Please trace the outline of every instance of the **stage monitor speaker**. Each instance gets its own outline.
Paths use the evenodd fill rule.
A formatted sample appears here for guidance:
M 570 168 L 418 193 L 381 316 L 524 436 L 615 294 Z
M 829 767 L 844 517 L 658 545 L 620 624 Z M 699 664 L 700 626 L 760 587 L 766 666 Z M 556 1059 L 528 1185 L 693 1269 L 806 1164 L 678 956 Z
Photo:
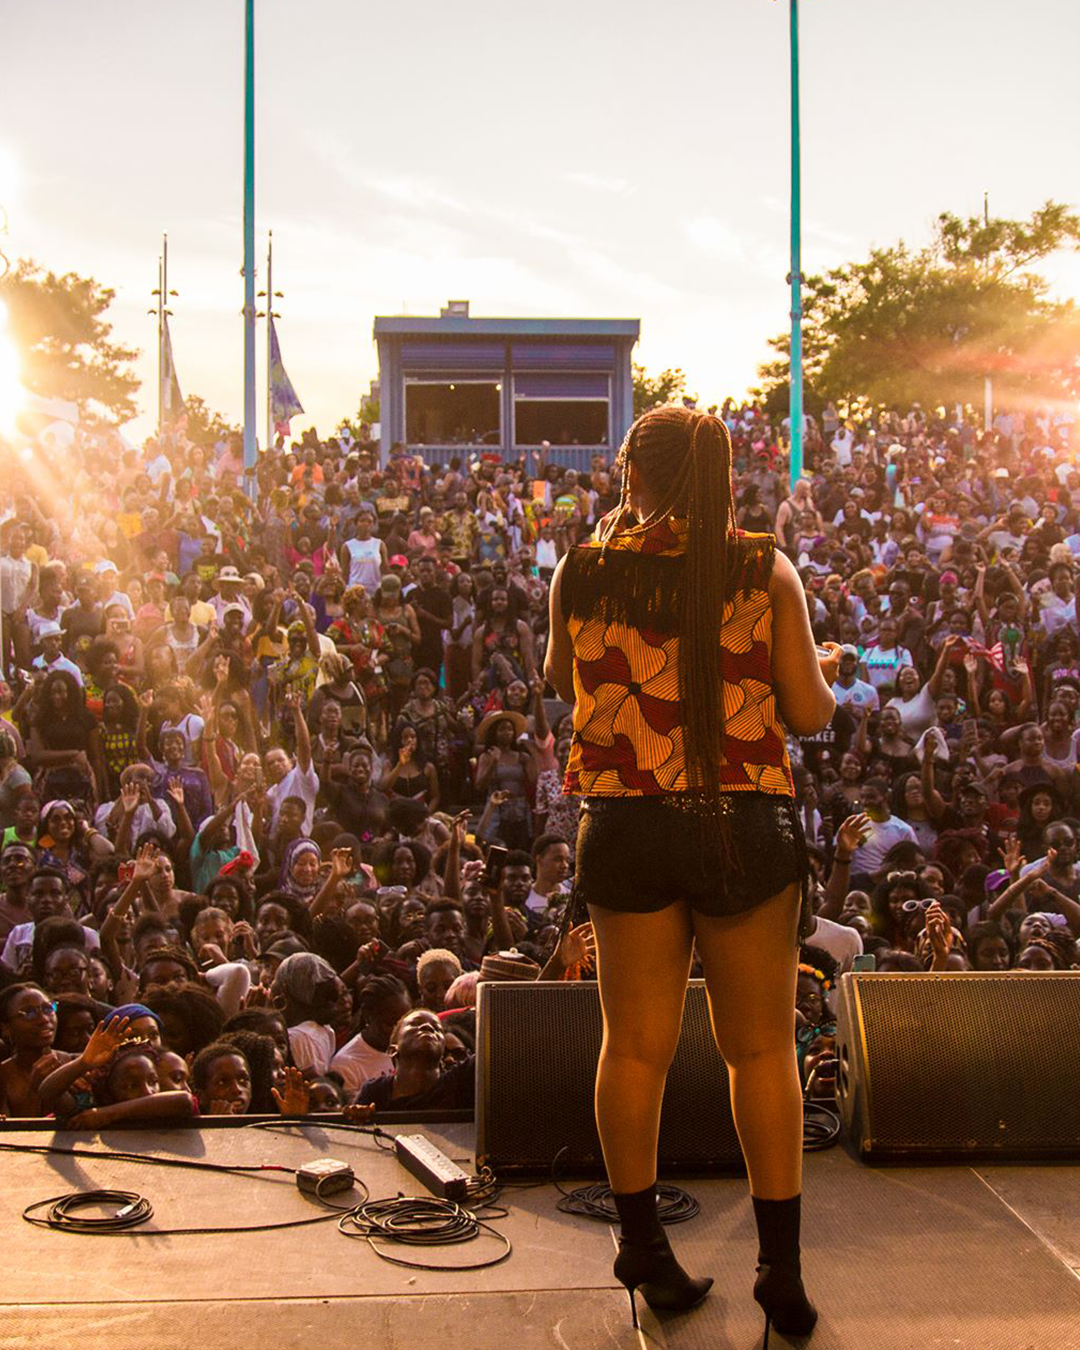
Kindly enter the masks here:
M 603 1029 L 598 989 L 594 982 L 482 982 L 478 987 L 476 1138 L 477 1164 L 490 1167 L 496 1174 L 549 1175 L 558 1154 L 558 1174 L 577 1176 L 602 1175 L 602 1156 L 594 1119 L 593 1088 Z M 688 989 L 679 1044 L 667 1081 L 659 1138 L 659 1167 L 665 1173 L 745 1170 L 731 1112 L 726 1068 L 711 1035 L 703 980 L 693 980 Z
M 844 1126 L 863 1161 L 990 1159 L 1080 1159 L 1080 972 L 958 972 L 929 973 L 851 973 L 841 976 L 838 994 L 837 1043 L 837 1090 Z

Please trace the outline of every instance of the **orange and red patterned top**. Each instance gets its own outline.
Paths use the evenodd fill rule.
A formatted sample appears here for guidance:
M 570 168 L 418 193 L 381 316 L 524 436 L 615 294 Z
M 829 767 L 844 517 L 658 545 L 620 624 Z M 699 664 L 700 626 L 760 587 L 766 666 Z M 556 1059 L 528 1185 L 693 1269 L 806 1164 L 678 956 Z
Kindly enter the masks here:
M 688 791 L 679 692 L 679 637 L 670 633 L 671 625 L 635 626 L 602 613 L 582 614 L 580 610 L 565 614 L 574 653 L 574 730 L 563 791 L 588 796 L 642 796 Z M 721 633 L 725 731 L 722 791 L 756 791 L 791 797 L 794 791 L 784 729 L 777 710 L 771 679 L 772 613 L 765 574 L 735 591 L 724 608 Z M 642 535 L 613 535 L 605 549 L 676 558 L 686 550 L 686 522 L 669 517 Z M 774 537 L 740 533 L 740 539 L 771 561 Z M 565 566 L 574 567 L 574 553 L 590 552 L 596 578 L 597 541 L 573 550 Z

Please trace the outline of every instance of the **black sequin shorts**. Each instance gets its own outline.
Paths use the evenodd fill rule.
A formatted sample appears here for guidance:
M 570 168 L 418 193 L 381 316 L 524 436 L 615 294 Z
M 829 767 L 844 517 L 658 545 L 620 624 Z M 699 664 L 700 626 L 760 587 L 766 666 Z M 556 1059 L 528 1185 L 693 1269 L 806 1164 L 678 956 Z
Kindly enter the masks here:
M 719 808 L 724 822 L 700 799 L 682 793 L 656 797 L 588 797 L 583 800 L 577 843 L 574 895 L 578 903 L 629 913 L 651 913 L 685 900 L 696 911 L 716 918 L 744 913 L 792 885 L 799 884 L 802 898 L 798 935 L 800 942 L 814 929 L 807 849 L 801 822 L 792 798 L 756 792 L 726 793 Z

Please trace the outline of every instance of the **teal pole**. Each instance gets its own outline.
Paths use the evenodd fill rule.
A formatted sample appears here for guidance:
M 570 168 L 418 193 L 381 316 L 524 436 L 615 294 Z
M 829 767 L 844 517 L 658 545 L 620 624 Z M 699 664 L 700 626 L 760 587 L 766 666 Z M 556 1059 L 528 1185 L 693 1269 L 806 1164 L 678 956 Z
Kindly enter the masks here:
M 254 500 L 256 493 L 255 471 L 257 452 L 256 429 L 256 374 L 255 369 L 256 323 L 254 246 L 255 236 L 255 147 L 254 56 L 254 0 L 246 0 L 245 47 L 245 107 L 243 219 L 245 296 L 244 313 L 244 418 L 243 441 L 246 492 Z
M 789 415 L 790 419 L 790 480 L 792 491 L 803 472 L 803 408 L 801 262 L 801 197 L 798 24 L 798 0 L 790 0 L 791 99 L 791 318 Z

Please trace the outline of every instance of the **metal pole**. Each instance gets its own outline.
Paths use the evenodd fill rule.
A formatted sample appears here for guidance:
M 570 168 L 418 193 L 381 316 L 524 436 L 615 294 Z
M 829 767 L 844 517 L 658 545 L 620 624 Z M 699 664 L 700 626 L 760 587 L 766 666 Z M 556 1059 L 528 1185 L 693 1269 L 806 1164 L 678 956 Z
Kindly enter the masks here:
M 789 416 L 790 420 L 790 480 L 792 491 L 803 472 L 803 418 L 801 268 L 801 197 L 798 24 L 798 0 L 790 0 L 791 112 L 791 319 Z
M 266 295 L 267 299 L 267 341 L 266 362 L 267 376 L 266 399 L 266 434 L 265 449 L 269 451 L 273 445 L 272 401 L 271 330 L 273 311 L 272 250 L 272 230 L 268 235 Z
M 987 435 L 991 432 L 993 423 L 993 384 L 992 377 L 988 375 L 984 380 L 984 431 Z M 984 192 L 984 225 L 989 226 L 988 192 Z
M 167 243 L 167 235 L 163 235 L 163 254 L 159 256 L 158 321 L 158 438 L 163 438 L 164 430 L 164 313 L 166 301 L 167 267 L 165 262 Z
M 245 111 L 243 216 L 245 293 L 244 318 L 244 449 L 245 487 L 253 501 L 256 495 L 255 471 L 257 450 L 256 446 L 255 327 L 256 322 L 254 249 L 255 227 L 254 22 L 254 0 L 246 0 L 245 45 Z

